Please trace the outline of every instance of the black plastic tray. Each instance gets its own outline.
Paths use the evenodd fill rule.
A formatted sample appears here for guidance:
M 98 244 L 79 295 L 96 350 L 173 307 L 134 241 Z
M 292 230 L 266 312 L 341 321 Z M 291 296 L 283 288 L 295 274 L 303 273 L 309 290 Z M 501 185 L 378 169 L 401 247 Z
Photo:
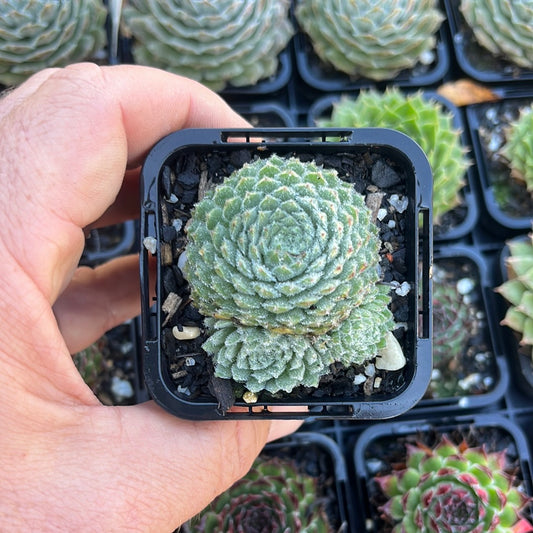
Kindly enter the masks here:
M 345 73 L 336 70 L 332 67 L 326 67 L 316 55 L 306 34 L 299 30 L 293 40 L 294 44 L 296 68 L 302 80 L 311 87 L 325 92 L 346 91 L 376 87 L 383 87 L 391 84 L 401 87 L 418 87 L 434 85 L 444 79 L 450 67 L 449 40 L 444 21 L 436 35 L 435 61 L 429 68 L 417 73 L 416 69 L 405 69 L 392 79 L 379 81 L 363 78 L 353 79 Z M 294 27 L 298 27 L 296 21 Z
M 405 421 L 393 421 L 371 426 L 363 431 L 359 437 L 353 450 L 353 458 L 356 480 L 353 486 L 353 492 L 357 498 L 355 502 L 359 519 L 359 531 L 366 531 L 370 533 L 379 533 L 375 526 L 375 522 L 378 517 L 376 512 L 371 503 L 369 487 L 375 474 L 369 470 L 368 461 L 365 450 L 375 450 L 380 440 L 397 440 L 409 436 L 419 437 L 421 433 L 436 432 L 440 434 L 447 433 L 458 428 L 468 434 L 470 427 L 478 431 L 481 427 L 495 430 L 505 444 L 510 456 L 517 460 L 520 471 L 517 475 L 521 478 L 527 495 L 533 496 L 531 478 L 531 459 L 526 437 L 521 428 L 513 421 L 496 412 L 491 414 L 453 417 L 442 420 L 434 418 Z M 498 449 L 492 449 L 493 443 L 487 443 L 488 451 L 501 451 Z
M 465 184 L 460 193 L 463 199 L 463 203 L 461 206 L 466 212 L 461 222 L 445 231 L 439 231 L 438 226 L 434 225 L 434 233 L 433 237 L 435 242 L 450 241 L 461 239 L 470 234 L 473 230 L 478 220 L 479 212 L 477 201 L 472 186 L 474 179 L 473 169 L 470 166 L 465 173 Z M 332 106 L 344 96 L 337 94 L 323 96 L 316 100 L 310 107 L 307 116 L 307 125 L 310 127 L 316 127 L 316 121 L 331 114 Z M 459 109 L 451 102 L 437 93 L 429 90 L 422 93 L 426 98 L 437 101 L 452 115 L 454 127 L 461 132 L 461 144 L 467 148 L 469 144 L 466 137 L 466 128 Z M 348 97 L 355 98 L 356 94 L 351 93 Z
M 530 82 L 533 78 L 533 70 L 522 68 L 502 58 L 497 58 L 476 42 L 472 31 L 466 23 L 462 14 L 459 9 L 460 0 L 444 0 L 449 25 L 454 49 L 457 62 L 462 71 L 470 77 L 481 82 L 489 83 Z
M 496 200 L 493 186 L 490 179 L 490 165 L 480 137 L 479 129 L 482 123 L 484 113 L 491 110 L 495 110 L 509 102 L 517 103 L 520 107 L 533 103 L 533 92 L 529 91 L 516 91 L 502 88 L 497 91 L 502 96 L 502 100 L 495 102 L 470 105 L 466 107 L 466 117 L 474 154 L 479 185 L 481 191 L 482 205 L 481 222 L 489 232 L 500 238 L 506 238 L 530 229 L 533 218 L 533 214 L 529 216 L 513 217 L 503 210 Z
M 331 418 L 376 419 L 394 417 L 410 409 L 422 396 L 428 384 L 431 371 L 431 288 L 430 271 L 432 259 L 432 239 L 431 204 L 432 182 L 429 165 L 422 151 L 410 138 L 398 132 L 381 129 L 294 129 L 207 130 L 184 130 L 173 133 L 159 142 L 148 155 L 142 171 L 142 186 L 141 241 L 149 236 L 159 240 L 161 220 L 159 205 L 161 170 L 165 164 L 180 156 L 216 152 L 236 152 L 245 149 L 256 151 L 259 156 L 274 153 L 282 155 L 298 152 L 328 154 L 360 154 L 371 151 L 403 164 L 407 170 L 406 193 L 410 199 L 405 228 L 407 279 L 412 289 L 407 296 L 409 311 L 408 327 L 405 334 L 407 366 L 401 372 L 403 376 L 397 394 L 391 395 L 376 394 L 361 401 L 343 397 L 275 400 L 267 403 L 260 401 L 251 405 L 241 401 L 236 403 L 244 412 L 221 412 L 214 398 L 189 399 L 178 392 L 171 379 L 161 341 L 161 327 L 163 320 L 160 307 L 162 300 L 161 273 L 161 256 L 157 254 L 157 273 L 156 297 L 151 300 L 149 290 L 148 251 L 143 247 L 141 254 L 143 338 L 145 358 L 144 364 L 145 380 L 152 397 L 168 411 L 180 417 L 198 419 L 241 418 Z M 282 405 L 290 408 L 282 413 L 269 410 L 273 405 Z M 301 406 L 307 406 L 309 410 L 302 412 Z

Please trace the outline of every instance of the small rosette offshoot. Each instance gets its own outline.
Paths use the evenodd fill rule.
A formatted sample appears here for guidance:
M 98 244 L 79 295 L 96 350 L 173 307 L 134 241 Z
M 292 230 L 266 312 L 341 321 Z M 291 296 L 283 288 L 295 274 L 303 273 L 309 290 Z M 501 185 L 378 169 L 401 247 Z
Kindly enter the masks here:
M 235 483 L 232 487 L 222 494 L 198 516 L 185 525 L 185 531 L 192 533 L 213 533 L 235 531 L 249 532 L 256 531 L 264 531 L 301 533 L 308 532 L 325 533 L 331 530 L 325 510 L 318 497 L 316 481 L 313 477 L 300 473 L 294 465 L 288 461 L 277 458 L 264 459 L 259 458 L 245 477 Z
M 515 485 L 514 479 L 506 471 L 506 451 L 489 453 L 483 448 L 470 448 L 464 443 L 457 446 L 444 436 L 434 449 L 421 444 L 407 446 L 406 468 L 375 478 L 382 491 L 389 499 L 381 509 L 383 516 L 394 524 L 393 533 L 410 532 L 501 533 L 515 531 L 532 531 L 532 525 L 520 514 L 528 499 Z
M 316 386 L 332 362 L 361 363 L 376 355 L 393 323 L 387 288 L 378 284 L 379 241 L 378 230 L 362 197 L 351 185 L 341 180 L 335 171 L 292 157 L 273 156 L 246 164 L 205 195 L 195 207 L 187 229 L 187 260 L 184 268 L 194 304 L 207 319 L 207 326 L 212 334 L 203 347 L 214 358 L 216 375 L 244 383 L 250 391 L 289 392 L 297 385 Z

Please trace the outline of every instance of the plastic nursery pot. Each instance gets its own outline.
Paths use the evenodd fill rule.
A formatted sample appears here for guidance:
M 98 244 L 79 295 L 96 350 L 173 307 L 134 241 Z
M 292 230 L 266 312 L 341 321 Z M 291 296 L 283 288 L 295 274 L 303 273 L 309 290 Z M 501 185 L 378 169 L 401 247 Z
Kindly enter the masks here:
M 87 348 L 73 355 L 74 362 L 84 380 L 101 402 L 106 405 L 130 405 L 139 403 L 147 399 L 146 394 L 143 394 L 143 387 L 140 381 L 139 369 L 137 365 L 139 344 L 137 324 L 135 320 L 130 320 L 108 331 L 99 339 Z
M 495 404 L 502 399 L 508 387 L 509 377 L 505 357 L 498 353 L 496 341 L 493 337 L 499 321 L 495 315 L 494 294 L 490 285 L 486 260 L 476 249 L 465 245 L 450 245 L 436 248 L 434 254 L 433 283 L 433 372 L 431 381 L 425 396 L 411 413 L 419 417 L 421 412 L 432 412 L 452 409 L 456 412 L 465 409 L 483 408 Z
M 251 104 L 237 103 L 231 107 L 247 120 L 254 127 L 268 128 L 291 127 L 295 126 L 295 119 L 289 110 L 284 106 L 275 102 L 260 102 Z
M 363 78 L 354 78 L 342 72 L 335 70 L 333 66 L 327 65 L 317 56 L 307 35 L 300 30 L 296 34 L 294 38 L 295 59 L 298 72 L 303 81 L 311 87 L 325 92 L 346 91 L 376 87 L 383 87 L 391 84 L 401 87 L 421 87 L 436 84 L 446 76 L 450 66 L 448 39 L 443 23 L 436 35 L 437 39 L 434 61 L 429 65 L 418 65 L 411 69 L 402 70 L 395 78 L 379 81 Z
M 353 451 L 353 457 L 356 480 L 352 492 L 357 495 L 356 507 L 359 511 L 357 515 L 360 521 L 357 531 L 364 531 L 370 533 L 380 533 L 392 530 L 392 526 L 384 520 L 379 508 L 387 500 L 375 480 L 375 476 L 391 474 L 395 466 L 406 464 L 406 444 L 422 443 L 432 448 L 444 434 L 457 446 L 465 439 L 469 447 L 484 446 L 488 452 L 499 452 L 504 450 L 509 473 L 516 476 L 528 496 L 533 494 L 531 484 L 531 460 L 526 437 L 520 427 L 514 422 L 497 413 L 487 414 L 449 418 L 444 421 L 430 418 L 410 421 L 392 421 L 374 425 L 364 430 L 359 437 Z M 530 507 L 523 511 L 524 516 L 530 519 L 531 515 Z
M 144 245 L 141 254 L 143 341 L 145 351 L 144 368 L 146 385 L 156 402 L 176 416 L 195 419 L 242 418 L 327 418 L 381 419 L 398 415 L 410 409 L 422 396 L 428 384 L 431 370 L 431 283 L 429 275 L 432 257 L 432 239 L 431 172 L 426 158 L 416 143 L 401 133 L 382 129 L 293 129 L 203 130 L 185 130 L 173 133 L 159 142 L 148 155 L 142 171 L 142 191 L 141 238 Z M 376 370 L 357 383 L 355 379 L 363 369 L 330 367 L 330 377 L 324 377 L 317 388 L 298 387 L 290 393 L 270 394 L 262 392 L 253 404 L 242 401 L 243 387 L 228 380 L 214 379 L 211 360 L 200 347 L 204 341 L 203 319 L 188 300 L 188 288 L 180 269 L 179 258 L 186 242 L 184 230 L 198 193 L 209 181 L 217 183 L 248 161 L 274 154 L 283 157 L 295 156 L 340 170 L 339 175 L 363 191 L 370 185 L 368 166 L 381 157 L 401 176 L 400 183 L 384 193 L 383 199 L 407 199 L 397 223 L 377 222 L 382 240 L 391 239 L 390 227 L 397 227 L 403 244 L 398 256 L 382 250 L 390 267 L 401 264 L 402 274 L 395 270 L 390 281 L 392 298 L 391 309 L 396 309 L 396 322 L 405 326 L 395 330 L 408 363 L 399 371 Z M 171 328 L 195 324 L 203 333 L 193 340 L 176 341 Z M 147 241 L 156 255 L 156 297 L 150 300 Z M 162 308 L 170 293 L 178 291 L 183 305 L 168 319 Z M 234 399 L 241 412 L 227 411 Z M 272 411 L 273 406 L 286 406 L 283 413 Z
M 529 397 L 533 397 L 533 361 L 531 355 L 531 351 L 523 348 L 519 343 L 520 339 L 520 335 L 507 326 L 498 325 L 498 331 L 500 332 L 504 350 L 509 359 L 509 364 L 514 381 L 521 391 Z M 498 280 L 502 283 L 509 279 L 506 265 L 506 261 L 510 254 L 508 246 L 506 244 L 500 254 L 499 271 L 501 278 Z M 502 321 L 510 304 L 501 295 L 495 294 L 499 320 Z M 529 237 L 524 235 L 512 239 L 519 241 L 526 241 Z
M 110 226 L 91 230 L 86 240 L 84 250 L 80 260 L 80 264 L 91 266 L 97 265 L 119 256 L 131 253 L 137 242 L 135 224 L 132 220 L 123 223 Z
M 452 37 L 453 46 L 458 64 L 462 71 L 470 77 L 481 82 L 492 83 L 525 82 L 533 80 L 533 70 L 522 68 L 500 57 L 496 57 L 476 42 L 473 32 L 467 24 L 459 8 L 461 0 L 444 0 L 449 25 Z
M 533 102 L 532 92 L 520 93 L 505 89 L 502 100 L 495 102 L 466 106 L 466 116 L 474 153 L 482 196 L 482 215 L 480 219 L 487 230 L 499 237 L 507 238 L 530 229 L 533 216 L 533 200 L 525 185 L 510 177 L 510 168 L 498 153 L 505 141 L 504 131 L 510 123 L 518 118 L 520 110 Z
M 465 183 L 460 192 L 461 198 L 461 204 L 443 216 L 441 224 L 433 226 L 433 237 L 435 242 L 457 240 L 471 234 L 478 220 L 479 210 L 472 186 L 474 179 L 473 170 L 469 166 L 464 177 Z M 307 116 L 307 126 L 316 127 L 317 121 L 322 118 L 330 118 L 333 105 L 341 99 L 341 95 L 327 95 L 318 99 L 310 106 Z M 461 142 L 463 146 L 467 146 L 465 127 L 460 111 L 451 101 L 432 91 L 423 91 L 425 98 L 434 100 L 440 103 L 444 109 L 452 115 L 454 127 L 461 132 Z

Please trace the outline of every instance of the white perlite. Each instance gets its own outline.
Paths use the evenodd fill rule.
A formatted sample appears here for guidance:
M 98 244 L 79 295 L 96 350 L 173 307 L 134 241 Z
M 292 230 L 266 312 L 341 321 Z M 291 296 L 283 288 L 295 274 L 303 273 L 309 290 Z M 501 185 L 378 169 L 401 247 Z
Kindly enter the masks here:
M 153 237 L 145 237 L 143 240 L 143 246 L 153 255 L 155 255 L 157 250 L 157 240 Z
M 174 326 L 172 329 L 173 336 L 179 340 L 191 340 L 196 338 L 200 335 L 201 331 L 199 327 L 193 326 L 184 326 L 180 329 L 178 326 Z
M 376 359 L 375 365 L 377 369 L 384 370 L 398 370 L 404 367 L 406 363 L 406 359 L 403 353 L 401 346 L 393 333 L 389 331 L 385 334 L 386 342 L 385 347 L 380 350 Z

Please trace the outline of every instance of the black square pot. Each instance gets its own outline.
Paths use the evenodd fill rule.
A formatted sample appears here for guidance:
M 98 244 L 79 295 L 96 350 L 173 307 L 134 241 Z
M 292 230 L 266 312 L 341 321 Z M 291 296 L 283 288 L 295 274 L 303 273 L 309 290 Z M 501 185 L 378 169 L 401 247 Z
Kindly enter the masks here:
M 502 58 L 495 57 L 487 50 L 479 45 L 476 41 L 472 31 L 466 22 L 459 8 L 461 0 L 444 0 L 456 58 L 458 64 L 462 71 L 470 77 L 481 82 L 489 83 L 530 82 L 533 78 L 533 70 L 522 68 Z
M 245 418 L 322 418 L 380 419 L 396 416 L 410 409 L 426 391 L 431 371 L 431 282 L 432 240 L 431 173 L 428 162 L 420 148 L 407 136 L 391 130 L 377 129 L 302 129 L 186 130 L 173 133 L 159 142 L 148 155 L 142 171 L 142 189 L 141 238 L 143 243 L 151 241 L 156 257 L 156 296 L 152 299 L 150 294 L 149 253 L 144 245 L 141 253 L 142 307 L 145 381 L 150 394 L 164 408 L 177 416 L 194 419 Z M 400 187 L 408 201 L 403 227 L 405 248 L 405 284 L 410 288 L 405 295 L 392 290 L 392 305 L 405 309 L 404 328 L 396 330 L 407 361 L 405 367 L 397 371 L 377 371 L 370 386 L 357 386 L 348 374 L 334 379 L 330 388 L 301 388 L 288 394 L 275 395 L 261 394 L 253 404 L 246 403 L 237 395 L 235 405 L 241 408 L 238 412 L 224 408 L 225 394 L 233 394 L 235 387 L 227 388 L 230 380 L 224 380 L 224 390 L 217 392 L 209 374 L 209 360 L 201 348 L 202 337 L 194 341 L 166 342 L 170 337 L 168 329 L 195 316 L 201 328 L 202 318 L 188 303 L 169 320 L 161 308 L 167 296 L 168 267 L 173 273 L 173 282 L 185 283 L 177 261 L 187 239 L 181 227 L 179 233 L 167 235 L 168 216 L 171 210 L 181 218 L 180 226 L 184 226 L 196 201 L 199 178 L 219 182 L 246 161 L 273 154 L 318 159 L 319 164 L 332 165 L 332 160 L 346 164 L 346 171 L 356 160 L 361 164 L 383 156 L 402 176 Z M 179 193 L 179 202 L 172 205 L 167 202 L 169 190 L 163 179 L 168 166 L 176 170 L 176 180 L 187 179 Z M 270 410 L 274 406 L 285 406 L 283 414 Z M 369 177 L 368 169 L 360 175 Z M 191 393 L 191 380 L 195 389 Z M 382 386 L 378 387 L 377 376 Z
M 454 241 L 465 237 L 471 234 L 478 220 L 479 212 L 477 201 L 474 193 L 473 186 L 475 178 L 472 166 L 466 170 L 464 177 L 464 185 L 460 192 L 461 204 L 442 216 L 442 224 L 433 226 L 433 237 L 435 242 Z M 316 128 L 317 120 L 330 117 L 333 105 L 341 99 L 342 95 L 336 94 L 323 96 L 315 101 L 309 108 L 307 116 L 307 126 Z M 453 126 L 461 132 L 461 145 L 467 148 L 466 128 L 460 110 L 447 99 L 432 91 L 423 91 L 424 98 L 436 101 L 442 105 L 443 110 L 449 113 L 453 119 Z M 356 98 L 356 94 L 352 94 L 349 98 Z
M 485 408 L 491 405 L 497 407 L 507 391 L 509 383 L 509 373 L 505 356 L 499 350 L 499 344 L 497 338 L 498 318 L 486 258 L 472 246 L 458 244 L 436 247 L 434 252 L 433 291 L 434 299 L 433 304 L 434 314 L 436 309 L 437 285 L 442 284 L 455 289 L 460 296 L 461 306 L 454 304 L 455 300 L 451 299 L 446 313 L 440 318 L 433 318 L 433 338 L 434 368 L 431 383 L 425 396 L 410 414 L 419 417 L 422 413 L 449 412 L 457 415 L 462 411 Z M 437 344 L 448 358 L 439 362 L 435 354 Z M 450 345 L 454 342 L 461 344 L 461 350 L 457 353 L 452 352 Z M 457 310 L 457 315 L 449 317 L 450 308 Z M 437 330 L 441 331 L 439 340 L 436 336 Z M 443 320 L 438 328 L 437 320 Z M 451 383 L 447 387 L 445 383 L 451 379 Z
M 465 439 L 469 447 L 485 446 L 488 453 L 505 451 L 507 469 L 514 474 L 528 496 L 532 496 L 531 475 L 531 459 L 526 437 L 521 428 L 514 422 L 497 413 L 483 415 L 467 416 L 439 420 L 430 418 L 407 422 L 392 421 L 369 427 L 359 436 L 353 451 L 353 461 L 356 479 L 352 489 L 357 498 L 355 503 L 360 522 L 358 531 L 365 531 L 369 533 L 388 532 L 392 530 L 392 526 L 384 521 L 378 508 L 385 500 L 374 478 L 379 475 L 388 474 L 396 467 L 404 464 L 406 457 L 405 445 L 420 442 L 432 448 L 441 436 L 445 435 L 456 445 Z M 527 506 L 522 513 L 527 519 L 531 519 L 531 509 Z
M 497 156 L 497 152 L 501 147 L 504 141 L 503 132 L 511 122 L 517 119 L 521 108 L 529 106 L 533 101 L 533 94 L 529 91 L 515 91 L 508 89 L 501 89 L 497 91 L 502 95 L 501 101 L 470 105 L 466 107 L 466 116 L 474 154 L 481 193 L 482 214 L 480 221 L 488 231 L 499 238 L 507 238 L 530 229 L 533 216 L 533 200 L 527 191 L 525 185 L 518 184 L 512 180 L 509 167 Z M 507 183 L 511 187 L 510 196 L 515 203 L 506 205 L 498 201 L 498 187 Z

